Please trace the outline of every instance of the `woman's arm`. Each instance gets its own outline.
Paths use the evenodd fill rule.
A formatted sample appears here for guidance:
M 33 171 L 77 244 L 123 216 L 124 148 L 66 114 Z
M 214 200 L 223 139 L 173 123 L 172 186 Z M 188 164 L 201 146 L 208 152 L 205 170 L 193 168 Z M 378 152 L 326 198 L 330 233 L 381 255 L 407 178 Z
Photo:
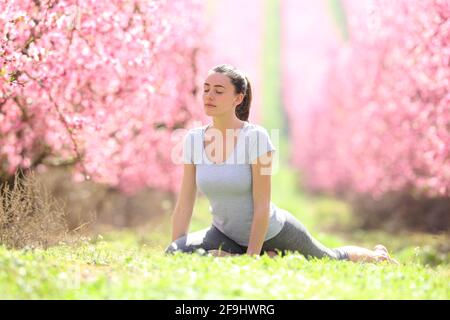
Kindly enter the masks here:
M 196 169 L 194 164 L 184 164 L 184 170 L 181 189 L 172 217 L 172 241 L 174 241 L 180 237 L 188 233 L 189 226 L 192 215 L 195 202 L 196 198 L 197 188 L 195 178 Z
M 269 222 L 271 191 L 272 163 L 272 151 L 269 152 L 259 157 L 254 165 L 252 163 L 253 195 L 254 214 L 249 243 L 247 250 L 247 254 L 252 255 L 260 255 L 261 251 L 268 228 Z

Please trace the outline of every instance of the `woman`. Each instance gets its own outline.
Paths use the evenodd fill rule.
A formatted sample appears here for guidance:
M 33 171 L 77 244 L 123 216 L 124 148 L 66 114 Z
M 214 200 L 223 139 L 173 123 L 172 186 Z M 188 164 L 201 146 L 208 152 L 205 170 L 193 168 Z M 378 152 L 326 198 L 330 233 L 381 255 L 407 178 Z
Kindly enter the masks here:
M 248 122 L 249 111 L 252 95 L 250 83 L 244 74 L 230 65 L 220 65 L 210 70 L 204 85 L 203 101 L 206 114 L 213 118 L 213 123 L 189 130 L 184 140 L 183 153 L 184 172 L 180 194 L 172 218 L 172 243 L 166 248 L 165 253 L 202 251 L 217 256 L 245 254 L 252 255 L 262 255 L 266 253 L 272 257 L 280 253 L 284 255 L 289 251 L 299 252 L 307 257 L 326 257 L 342 260 L 376 262 L 385 260 L 396 263 L 389 255 L 387 249 L 379 244 L 372 250 L 354 246 L 348 246 L 332 249 L 325 246 L 312 237 L 304 226 L 289 212 L 278 207 L 270 201 L 272 158 L 275 149 L 266 130 L 262 127 Z M 187 234 L 197 192 L 197 185 L 209 200 L 213 221 L 211 227 Z

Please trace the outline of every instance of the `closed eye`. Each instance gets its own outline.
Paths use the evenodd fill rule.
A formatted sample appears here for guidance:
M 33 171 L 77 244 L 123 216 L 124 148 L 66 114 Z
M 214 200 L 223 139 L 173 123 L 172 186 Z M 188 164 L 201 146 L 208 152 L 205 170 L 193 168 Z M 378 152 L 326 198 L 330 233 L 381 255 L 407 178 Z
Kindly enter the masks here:
M 222 94 L 224 92 L 218 92 L 216 91 L 217 94 Z M 206 90 L 204 92 L 206 93 L 210 90 Z

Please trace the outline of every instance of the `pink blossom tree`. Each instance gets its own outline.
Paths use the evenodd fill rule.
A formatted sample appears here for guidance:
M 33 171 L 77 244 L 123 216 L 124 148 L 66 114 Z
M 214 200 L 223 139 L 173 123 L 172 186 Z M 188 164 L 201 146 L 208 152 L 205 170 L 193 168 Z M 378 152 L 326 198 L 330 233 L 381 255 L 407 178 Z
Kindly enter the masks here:
M 301 131 L 300 139 L 294 141 L 297 152 L 294 161 L 305 172 L 305 184 L 314 189 L 336 191 L 344 189 L 359 193 L 369 194 L 377 199 L 387 192 L 399 190 L 430 196 L 450 196 L 450 2 L 441 0 L 409 1 L 375 1 L 369 16 L 359 15 L 359 19 L 349 19 L 349 41 L 339 46 L 315 97 L 308 105 L 312 111 Z M 296 103 L 291 98 L 284 101 L 288 106 Z M 352 13 L 347 0 L 348 13 Z
M 175 130 L 190 127 L 193 122 L 202 118 L 203 112 L 198 103 L 198 87 L 202 76 L 198 69 L 198 60 L 205 55 L 202 40 L 204 36 L 203 3 L 197 0 L 151 1 L 133 1 L 22 0 L 0 2 L 0 179 L 9 178 L 18 168 L 31 168 L 49 165 L 73 164 L 76 179 L 90 179 L 117 187 L 126 192 L 132 192 L 145 186 L 174 191 L 177 187 L 182 168 L 173 162 L 171 151 L 179 141 L 173 139 Z

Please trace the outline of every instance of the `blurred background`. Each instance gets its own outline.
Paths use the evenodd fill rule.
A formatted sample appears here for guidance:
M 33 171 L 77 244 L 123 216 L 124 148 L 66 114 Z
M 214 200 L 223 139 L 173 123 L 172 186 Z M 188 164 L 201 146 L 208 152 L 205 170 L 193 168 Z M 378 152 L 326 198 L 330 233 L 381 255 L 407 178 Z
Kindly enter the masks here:
M 318 239 L 331 246 L 351 243 L 372 247 L 376 243 L 383 243 L 405 259 L 420 259 L 430 264 L 449 263 L 450 199 L 450 5 L 449 1 L 287 0 L 83 1 L 61 1 L 19 1 L 0 4 L 0 182 L 4 184 L 0 200 L 0 241 L 18 247 L 34 242 L 48 246 L 65 224 L 67 230 L 94 234 L 128 230 L 139 235 L 143 242 L 163 249 L 170 241 L 170 218 L 180 189 L 182 166 L 173 162 L 173 154 L 185 130 L 208 123 L 201 101 L 202 85 L 209 69 L 222 62 L 233 65 L 248 74 L 254 94 L 249 121 L 279 131 L 279 169 L 273 177 L 272 202 L 296 215 Z M 195 231 L 211 223 L 207 198 L 199 193 L 190 230 Z M 65 205 L 61 208 L 52 205 L 53 198 Z

